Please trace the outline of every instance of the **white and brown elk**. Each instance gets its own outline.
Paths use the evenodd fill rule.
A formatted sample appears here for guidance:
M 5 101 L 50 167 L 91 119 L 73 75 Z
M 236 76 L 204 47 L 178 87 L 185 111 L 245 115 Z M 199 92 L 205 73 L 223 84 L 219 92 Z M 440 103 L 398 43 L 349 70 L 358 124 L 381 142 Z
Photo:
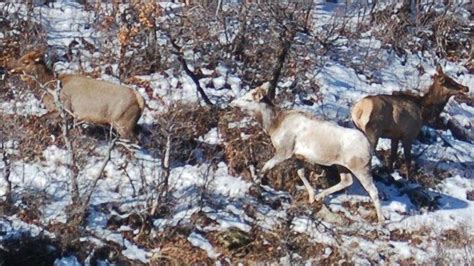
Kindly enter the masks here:
M 271 138 L 272 143 L 276 151 L 275 156 L 265 163 L 261 171 L 265 173 L 278 164 L 294 156 L 299 159 L 312 163 L 326 166 L 337 165 L 339 169 L 343 169 L 340 173 L 341 182 L 321 192 L 315 196 L 313 188 L 305 176 L 304 168 L 298 169 L 297 173 L 303 182 L 308 192 L 310 204 L 316 200 L 321 200 L 327 196 L 350 186 L 353 182 L 352 174 L 357 178 L 368 193 L 373 202 L 379 222 L 384 222 L 378 192 L 371 174 L 371 158 L 372 154 L 370 144 L 364 134 L 358 130 L 342 127 L 334 123 L 322 120 L 308 113 L 295 110 L 281 110 L 273 104 L 267 95 L 269 83 L 265 83 L 231 102 L 230 106 L 239 108 L 256 119 L 261 125 L 263 129 Z

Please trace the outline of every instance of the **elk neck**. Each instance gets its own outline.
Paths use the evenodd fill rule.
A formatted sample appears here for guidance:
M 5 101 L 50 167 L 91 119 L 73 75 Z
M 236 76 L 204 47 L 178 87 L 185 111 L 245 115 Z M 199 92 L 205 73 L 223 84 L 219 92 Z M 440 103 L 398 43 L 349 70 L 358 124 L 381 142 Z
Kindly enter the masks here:
M 422 97 L 421 102 L 421 108 L 423 120 L 426 122 L 434 119 L 440 115 L 451 95 L 443 92 L 440 86 L 435 83 L 433 83 L 430 87 L 427 93 Z
M 44 84 L 48 82 L 55 79 L 54 73 L 52 70 L 45 66 L 42 66 L 42 67 L 38 74 L 38 80 L 43 84 Z M 55 84 L 51 84 L 54 86 L 55 86 Z M 51 85 L 50 86 L 51 88 Z
M 275 131 L 279 126 L 283 117 L 283 112 L 273 105 L 265 104 L 256 115 L 256 119 L 259 124 L 261 125 L 265 132 L 266 132 L 271 135 L 273 131 Z

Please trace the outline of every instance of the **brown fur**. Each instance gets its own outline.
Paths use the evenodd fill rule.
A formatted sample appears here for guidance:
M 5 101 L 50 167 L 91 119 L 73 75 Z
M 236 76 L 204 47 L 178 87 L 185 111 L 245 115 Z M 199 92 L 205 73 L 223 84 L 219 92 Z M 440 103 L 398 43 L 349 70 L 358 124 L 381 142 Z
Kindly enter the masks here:
M 357 128 L 361 130 L 365 133 L 369 140 L 373 149 L 375 149 L 379 138 L 390 138 L 392 143 L 392 149 L 389 161 L 389 168 L 391 168 L 397 152 L 398 142 L 401 141 L 404 148 L 405 157 L 408 175 L 410 175 L 411 161 L 411 148 L 412 144 L 418 135 L 424 123 L 429 123 L 437 119 L 451 96 L 468 91 L 467 87 L 459 84 L 443 73 L 442 69 L 438 66 L 434 81 L 425 95 L 421 97 L 412 95 L 385 95 L 367 96 L 355 104 L 352 110 L 352 119 Z
M 79 75 L 62 75 L 58 78 L 62 84 L 60 99 L 65 109 L 71 112 L 75 118 L 79 120 L 97 124 L 109 124 L 113 126 L 123 138 L 131 139 L 136 137 L 134 130 L 139 119 L 144 109 L 145 104 L 142 96 L 137 92 L 127 87 L 112 83 L 93 79 Z M 35 50 L 28 53 L 15 62 L 12 73 L 25 73 L 34 76 L 43 84 L 50 82 L 49 89 L 53 89 L 55 85 L 54 78 L 53 72 L 48 69 L 43 59 L 45 54 L 40 50 Z M 46 108 L 51 112 L 56 110 L 53 95 L 47 94 L 42 98 Z

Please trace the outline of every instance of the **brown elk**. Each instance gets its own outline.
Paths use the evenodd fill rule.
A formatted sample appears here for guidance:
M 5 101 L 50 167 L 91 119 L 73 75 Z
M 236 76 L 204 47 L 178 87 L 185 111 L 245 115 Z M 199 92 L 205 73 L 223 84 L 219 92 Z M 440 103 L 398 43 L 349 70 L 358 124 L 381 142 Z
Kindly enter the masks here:
M 73 115 L 75 119 L 96 124 L 109 124 L 115 128 L 122 138 L 133 139 L 136 137 L 135 130 L 136 125 L 144 109 L 145 103 L 143 98 L 138 92 L 127 87 L 78 75 L 62 75 L 57 78 L 61 81 L 62 87 L 59 98 L 65 109 Z M 10 65 L 11 73 L 16 73 L 21 74 L 29 80 L 33 78 L 49 91 L 43 98 L 43 102 L 48 110 L 52 112 L 56 111 L 56 107 L 54 99 L 54 93 L 55 79 L 54 74 L 47 66 L 45 60 L 45 53 L 41 50 L 35 50 L 26 54 L 18 60 Z
M 330 122 L 318 119 L 310 114 L 294 110 L 281 110 L 274 106 L 267 95 L 269 82 L 249 92 L 243 96 L 231 102 L 231 106 L 239 108 L 251 115 L 261 124 L 264 130 L 269 134 L 277 154 L 263 165 L 262 172 L 265 173 L 276 165 L 293 156 L 311 163 L 328 166 L 335 165 L 339 166 L 341 182 L 321 192 L 315 197 L 313 188 L 305 177 L 304 168 L 299 166 L 297 173 L 303 182 L 309 194 L 309 203 L 314 202 L 315 198 L 320 200 L 329 195 L 350 186 L 353 182 L 352 174 L 359 179 L 373 201 L 379 222 L 383 222 L 384 218 L 382 213 L 377 189 L 374 184 L 370 169 L 371 165 L 371 148 L 369 142 L 362 132 L 355 129 L 345 128 Z
M 417 137 L 424 123 L 430 123 L 437 119 L 444 108 L 450 97 L 462 93 L 468 92 L 469 88 L 458 83 L 448 76 L 443 72 L 441 66 L 437 65 L 437 72 L 433 78 L 433 82 L 428 91 L 424 96 L 401 95 L 382 95 L 368 96 L 362 99 L 354 105 L 351 115 L 353 121 L 357 128 L 364 132 L 369 140 L 373 149 L 376 148 L 379 138 L 387 138 L 391 139 L 391 153 L 389 159 L 388 166 L 391 170 L 397 153 L 399 140 L 403 147 L 407 170 L 407 175 L 411 177 L 411 150 L 413 142 Z

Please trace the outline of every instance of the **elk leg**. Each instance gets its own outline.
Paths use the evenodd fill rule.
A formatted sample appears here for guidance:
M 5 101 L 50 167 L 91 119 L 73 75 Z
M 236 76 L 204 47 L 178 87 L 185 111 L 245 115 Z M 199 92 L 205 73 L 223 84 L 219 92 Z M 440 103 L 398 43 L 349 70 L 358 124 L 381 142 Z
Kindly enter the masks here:
M 303 166 L 302 163 L 297 163 L 298 170 L 297 171 L 298 176 L 299 176 L 307 190 L 309 195 L 309 200 L 308 198 L 309 203 L 313 203 L 315 200 L 314 190 L 310 183 L 306 178 L 305 175 L 305 171 Z
M 288 159 L 292 156 L 291 152 L 288 152 L 285 150 L 278 151 L 277 149 L 277 153 L 269 160 L 265 163 L 261 171 L 263 172 L 261 173 L 265 173 L 270 170 L 278 164 Z
M 135 131 L 136 125 L 140 117 L 140 110 L 135 106 L 130 106 L 121 116 L 116 122 L 117 127 L 116 128 L 122 138 L 127 139 L 133 142 L 137 142 L 138 144 L 138 137 L 135 133 Z
M 348 187 L 353 183 L 353 179 L 351 174 L 348 172 L 344 173 L 340 172 L 340 179 L 341 179 L 339 183 L 321 192 L 316 196 L 316 200 L 320 201 L 321 200 L 325 198 L 327 196 L 343 189 Z
M 366 136 L 370 144 L 373 151 L 375 151 L 378 143 L 378 139 L 379 139 L 374 132 L 368 131 L 366 134 Z
M 411 153 L 412 143 L 408 141 L 404 141 L 402 144 L 403 146 L 405 159 L 406 163 L 407 173 L 408 178 L 411 178 Z
M 378 192 L 377 188 L 374 183 L 373 179 L 368 170 L 367 170 L 353 174 L 357 177 L 364 188 L 368 193 L 374 205 L 378 219 L 378 223 L 382 223 L 386 220 L 385 219 L 381 210 L 381 206 L 378 194 Z
M 113 122 L 111 125 L 117 132 L 120 137 L 120 138 L 125 139 L 129 139 L 129 134 L 128 136 L 126 128 L 122 125 L 123 124 L 117 122 Z
M 388 167 L 391 172 L 393 170 L 393 166 L 394 162 L 396 159 L 397 154 L 398 150 L 398 147 L 399 139 L 393 138 L 395 139 L 391 139 L 391 150 L 389 159 L 388 163 Z

